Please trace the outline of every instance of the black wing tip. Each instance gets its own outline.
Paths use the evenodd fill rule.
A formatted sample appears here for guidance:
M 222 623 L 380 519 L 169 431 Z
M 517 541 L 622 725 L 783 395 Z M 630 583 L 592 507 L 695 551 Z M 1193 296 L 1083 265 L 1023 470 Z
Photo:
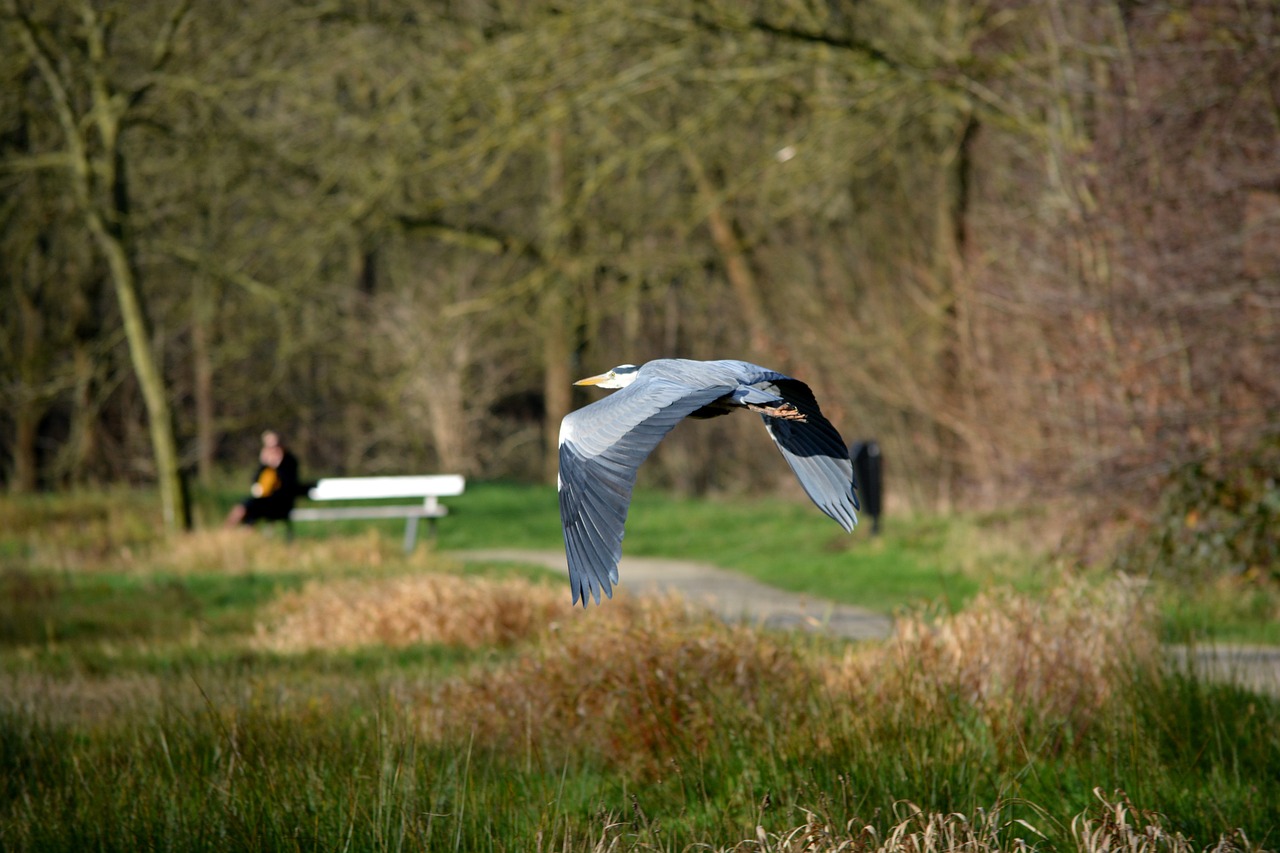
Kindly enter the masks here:
M 841 521 L 847 532 L 852 533 L 858 522 L 858 514 L 862 509 L 855 490 L 851 490 L 848 496 L 849 501 L 847 506 L 842 506 L 842 510 L 847 517 L 847 522 Z
M 572 589 L 573 595 L 571 606 L 575 606 L 581 601 L 584 612 L 588 607 L 593 596 L 597 606 L 601 606 L 601 588 L 589 582 L 575 584 Z M 603 591 L 606 599 L 612 599 L 612 587 L 604 584 Z
M 832 505 L 819 505 L 820 509 L 839 524 L 848 533 L 853 533 L 858 523 L 856 505 L 851 507 L 843 503 L 839 503 Z
M 848 520 L 841 520 L 841 523 L 846 532 L 852 534 L 858 523 L 856 512 L 850 512 Z

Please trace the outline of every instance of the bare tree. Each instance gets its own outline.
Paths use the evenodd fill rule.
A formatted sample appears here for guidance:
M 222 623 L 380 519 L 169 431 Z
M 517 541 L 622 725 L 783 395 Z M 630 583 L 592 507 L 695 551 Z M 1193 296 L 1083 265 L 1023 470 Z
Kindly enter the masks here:
M 17 0 L 10 0 L 9 9 L 18 41 L 47 88 L 51 107 L 63 135 L 65 168 L 79 214 L 106 264 L 115 290 L 136 376 L 145 399 L 165 524 L 173 530 L 187 523 L 188 513 L 181 484 L 172 415 L 164 381 L 151 348 L 145 308 L 138 282 L 137 256 L 127 233 L 131 199 L 121 138 L 130 111 L 144 98 L 153 81 L 145 77 L 128 85 L 113 77 L 110 62 L 111 29 L 109 21 L 88 1 L 76 4 L 73 10 L 84 41 L 65 39 L 65 31 L 37 18 Z M 158 73 L 171 58 L 174 38 L 187 11 L 187 4 L 176 4 L 155 34 L 149 74 Z

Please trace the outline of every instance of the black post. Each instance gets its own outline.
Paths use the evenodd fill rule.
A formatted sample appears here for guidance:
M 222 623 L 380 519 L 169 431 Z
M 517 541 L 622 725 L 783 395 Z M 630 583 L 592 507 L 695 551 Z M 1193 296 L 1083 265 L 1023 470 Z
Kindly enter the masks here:
M 883 505 L 883 459 L 880 447 L 875 440 L 864 440 L 855 443 L 851 449 L 851 455 L 855 477 L 855 484 L 862 510 L 872 518 L 872 536 L 880 533 L 880 521 Z

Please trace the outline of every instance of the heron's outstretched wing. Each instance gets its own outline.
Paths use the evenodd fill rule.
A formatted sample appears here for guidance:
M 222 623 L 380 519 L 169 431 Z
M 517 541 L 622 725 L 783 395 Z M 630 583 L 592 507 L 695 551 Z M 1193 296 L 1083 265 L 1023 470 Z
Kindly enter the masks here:
M 574 605 L 581 599 L 584 608 L 591 594 L 599 604 L 601 590 L 611 599 L 613 583 L 617 583 L 624 526 L 638 467 L 668 432 L 685 416 L 733 390 L 733 385 L 694 386 L 660 378 L 642 376 L 635 383 L 566 416 L 562 421 L 559 452 L 559 498 Z
M 790 378 L 780 378 L 756 384 L 763 390 L 770 391 L 792 404 L 806 417 L 804 421 L 762 416 L 768 431 L 808 495 L 819 508 L 851 532 L 857 521 L 856 511 L 860 508 L 853 483 L 853 471 L 847 447 L 837 430 L 822 414 L 812 392 L 804 382 Z

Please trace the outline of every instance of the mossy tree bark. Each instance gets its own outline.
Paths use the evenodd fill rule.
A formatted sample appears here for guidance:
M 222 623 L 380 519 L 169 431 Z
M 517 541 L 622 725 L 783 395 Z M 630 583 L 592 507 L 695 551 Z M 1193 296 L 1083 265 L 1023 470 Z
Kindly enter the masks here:
M 119 307 L 132 364 L 146 408 L 165 527 L 174 531 L 189 524 L 190 516 L 181 480 L 173 420 L 162 372 L 152 348 L 137 268 L 127 233 L 130 201 L 121 136 L 125 114 L 143 99 L 151 83 L 142 83 L 130 91 L 118 91 L 108 72 L 108 23 L 92 4 L 84 1 L 78 8 L 83 37 L 83 56 L 67 57 L 59 44 L 15 1 L 8 4 L 22 45 L 47 88 L 65 144 L 65 162 L 80 215 L 95 245 L 106 262 Z M 177 4 L 155 44 L 153 72 L 160 70 L 170 56 L 173 38 L 190 4 Z M 76 99 L 77 87 L 87 91 L 87 100 Z M 69 74 L 84 73 L 84 80 L 71 80 Z

